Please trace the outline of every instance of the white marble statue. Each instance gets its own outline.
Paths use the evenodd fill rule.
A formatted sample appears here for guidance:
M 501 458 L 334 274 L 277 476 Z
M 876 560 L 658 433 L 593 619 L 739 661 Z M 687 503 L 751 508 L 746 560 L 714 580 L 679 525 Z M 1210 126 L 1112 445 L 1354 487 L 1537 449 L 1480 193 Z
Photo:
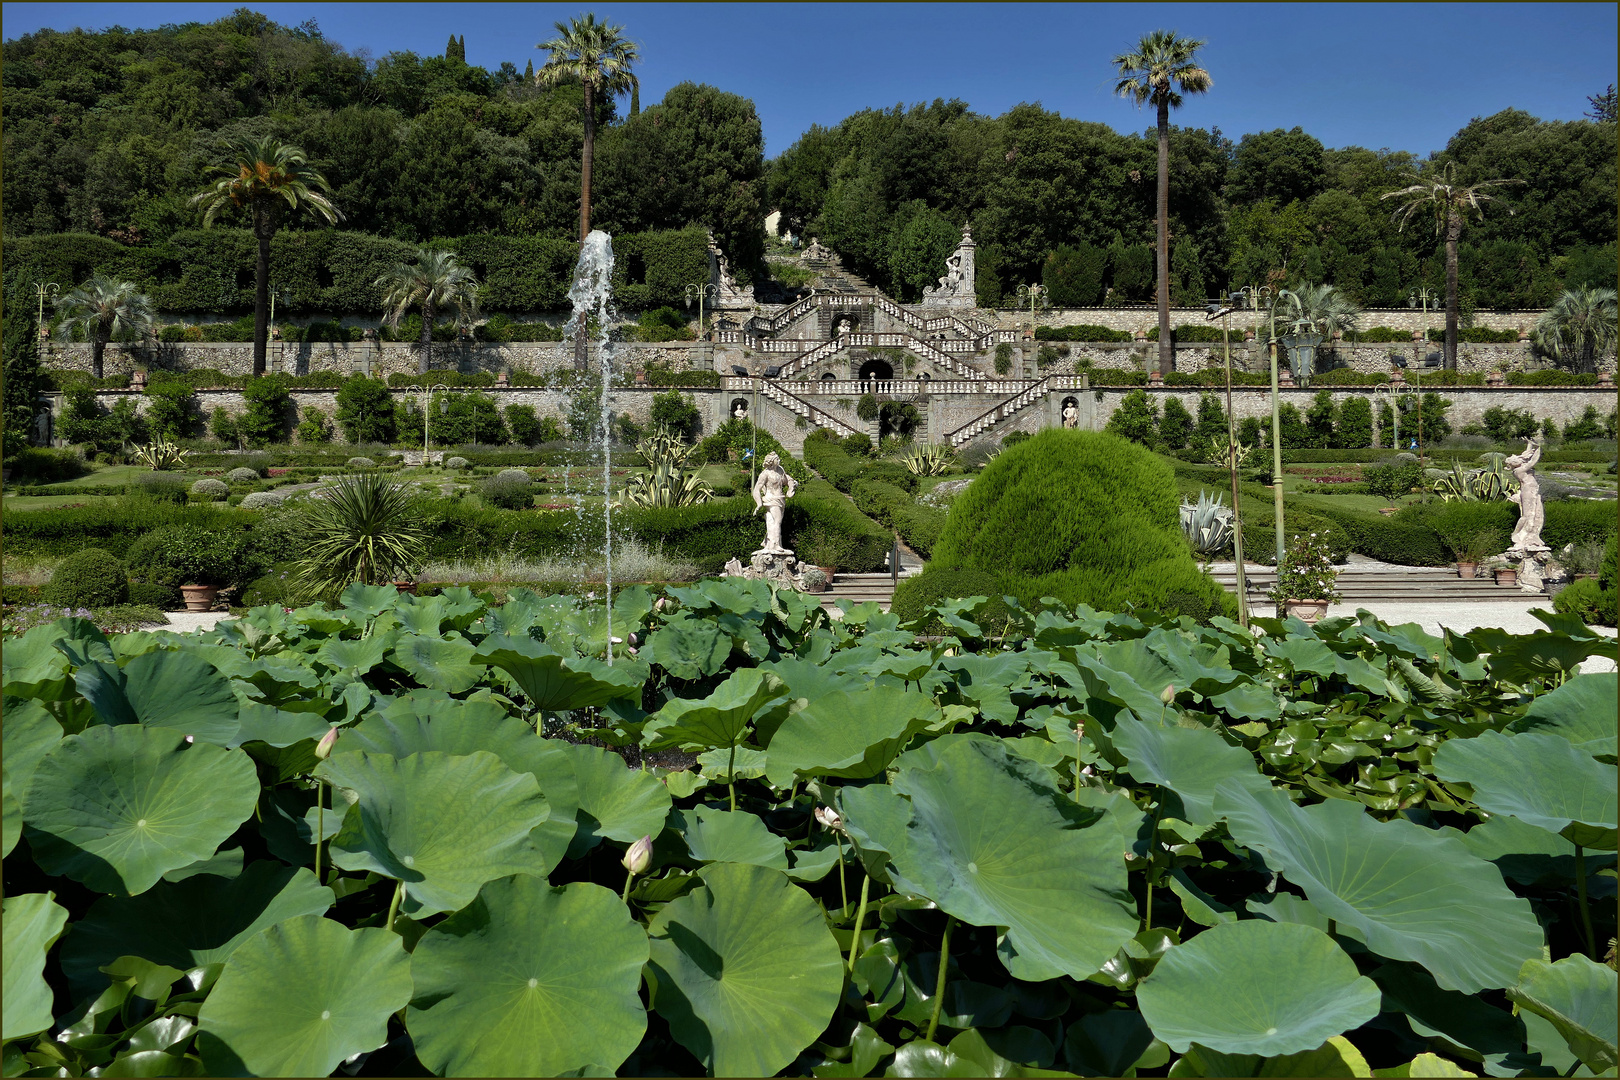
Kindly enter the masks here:
M 1541 531 L 1545 521 L 1545 512 L 1534 470 L 1541 454 L 1541 446 L 1533 440 L 1529 440 L 1523 453 L 1508 457 L 1505 462 L 1519 482 L 1519 490 L 1507 496 L 1520 507 L 1519 521 L 1513 533 L 1510 547 L 1505 554 L 1510 558 L 1525 559 L 1551 550 L 1541 539 Z
M 770 452 L 764 459 L 761 470 L 751 491 L 757 514 L 762 507 L 766 514 L 766 534 L 764 544 L 755 554 L 789 555 L 793 552 L 782 544 L 782 528 L 786 500 L 796 493 L 796 481 L 783 470 L 778 453 Z
M 1076 406 L 1072 401 L 1064 405 L 1062 412 L 1062 421 L 1063 427 L 1072 429 L 1077 427 L 1078 419 L 1078 410 Z
M 946 260 L 946 274 L 940 278 L 938 287 L 925 287 L 923 305 L 954 307 L 972 306 L 975 302 L 975 256 L 976 246 L 971 236 L 970 226 L 965 226 L 959 246 Z

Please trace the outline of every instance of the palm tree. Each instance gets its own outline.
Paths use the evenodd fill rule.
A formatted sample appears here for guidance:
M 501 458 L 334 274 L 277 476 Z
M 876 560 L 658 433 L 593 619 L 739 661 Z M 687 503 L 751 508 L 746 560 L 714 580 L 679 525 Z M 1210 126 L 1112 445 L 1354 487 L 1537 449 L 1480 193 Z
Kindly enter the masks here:
M 385 584 L 418 567 L 426 555 L 426 534 L 411 505 L 411 485 L 389 481 L 382 474 L 373 473 L 339 479 L 323 498 L 303 510 L 297 526 L 303 545 L 297 581 L 317 593 L 338 591 L 355 581 L 366 585 Z
M 1518 180 L 1489 180 L 1466 186 L 1457 183 L 1454 162 L 1448 162 L 1436 173 L 1410 172 L 1406 178 L 1413 181 L 1409 186 L 1383 195 L 1381 199 L 1406 198 L 1406 203 L 1392 215 L 1403 231 L 1408 222 L 1426 208 L 1433 212 L 1437 235 L 1444 235 L 1446 248 L 1446 323 L 1443 366 L 1447 370 L 1456 370 L 1458 311 L 1457 280 L 1458 240 L 1469 215 L 1483 217 L 1485 203 L 1494 198 L 1483 189 L 1501 185 L 1523 183 Z
M 383 299 L 388 325 L 397 328 L 399 321 L 411 308 L 420 305 L 423 310 L 423 324 L 420 339 L 419 372 L 427 372 L 429 365 L 432 326 L 438 309 L 453 305 L 456 309 L 458 326 L 466 327 L 478 314 L 477 281 L 472 270 L 459 264 L 456 254 L 452 252 L 418 249 L 416 264 L 399 263 L 374 283 L 385 291 Z
M 1362 309 L 1343 292 L 1333 285 L 1323 284 L 1284 291 L 1282 296 L 1291 312 L 1291 320 L 1308 322 L 1315 331 L 1330 339 L 1335 334 L 1355 331 Z
M 552 54 L 535 76 L 539 85 L 552 86 L 577 81 L 583 88 L 584 136 L 582 154 L 582 190 L 580 216 L 580 241 L 584 241 L 589 232 L 591 185 L 595 130 L 595 95 L 600 92 L 616 95 L 639 90 L 639 82 L 630 67 L 639 60 L 638 46 L 622 37 L 623 27 L 597 22 L 593 13 L 554 25 L 560 36 L 535 46 Z
M 151 336 L 155 312 L 151 297 L 138 291 L 134 283 L 96 274 L 86 283 L 54 303 L 65 315 L 58 332 L 66 338 L 75 329 L 82 329 L 92 346 L 92 369 L 95 379 L 102 379 L 105 347 L 117 332 L 126 331 L 140 337 Z
M 1142 38 L 1135 52 L 1118 55 L 1112 60 L 1119 70 L 1115 93 L 1133 100 L 1138 107 L 1149 100 L 1156 107 L 1158 139 L 1157 230 L 1157 275 L 1160 372 L 1167 375 L 1174 367 L 1169 318 L 1168 138 L 1169 109 L 1183 105 L 1183 94 L 1204 93 L 1213 84 L 1210 74 L 1195 63 L 1195 52 L 1207 42 L 1179 38 L 1174 31 L 1159 30 Z
M 214 167 L 222 176 L 210 188 L 193 196 L 191 202 L 203 209 L 203 227 L 210 227 L 221 212 L 233 209 L 247 209 L 258 248 L 255 278 L 255 323 L 253 374 L 257 378 L 265 373 L 268 329 L 270 243 L 283 215 L 310 209 L 333 225 L 343 216 L 323 193 L 332 191 L 324 176 L 308 163 L 304 150 L 271 138 L 245 138 L 232 142 L 233 164 Z
M 1538 351 L 1545 353 L 1563 365 L 1579 372 L 1595 372 L 1597 358 L 1617 343 L 1617 290 L 1584 285 L 1565 292 L 1537 321 L 1531 333 L 1531 339 Z

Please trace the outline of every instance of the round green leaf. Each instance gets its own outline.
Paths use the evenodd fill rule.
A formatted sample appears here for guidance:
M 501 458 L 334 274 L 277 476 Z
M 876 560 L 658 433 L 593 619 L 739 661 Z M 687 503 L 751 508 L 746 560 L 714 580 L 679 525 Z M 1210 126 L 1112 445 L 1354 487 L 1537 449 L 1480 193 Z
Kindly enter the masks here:
M 1194 1042 L 1223 1053 L 1273 1056 L 1303 1052 L 1373 1019 L 1380 1012 L 1380 992 L 1374 981 L 1358 974 L 1355 963 L 1328 935 L 1305 925 L 1249 920 L 1219 925 L 1170 950 L 1137 989 L 1137 1003 L 1153 1034 L 1181 1054 Z
M 891 686 L 871 686 L 858 690 L 836 691 L 811 701 L 806 707 L 788 716 L 770 739 L 767 749 L 767 776 L 773 787 L 786 788 L 798 774 L 859 779 L 880 775 L 914 733 L 919 731 L 940 712 L 928 695 Z
M 410 964 L 416 991 L 406 1021 L 419 1059 L 437 1075 L 457 1076 L 550 1077 L 592 1065 L 611 1074 L 638 1045 L 646 1030 L 646 1015 L 638 994 L 642 968 L 650 955 L 646 934 L 617 896 L 601 886 L 580 882 L 553 889 L 541 878 L 520 875 L 487 884 L 473 903 L 435 926 L 418 943 Z
M 1517 733 L 1534 733 L 1560 736 L 1584 752 L 1597 756 L 1615 757 L 1617 750 L 1617 730 L 1620 726 L 1620 672 L 1577 675 L 1556 689 L 1533 700 L 1523 717 L 1509 725 L 1508 730 Z
M 491 635 L 480 644 L 474 657 L 476 662 L 499 667 L 509 674 L 537 712 L 556 712 L 601 705 L 613 700 L 639 695 L 643 683 L 629 672 L 594 660 L 563 656 L 548 645 L 525 636 Z
M 242 944 L 229 959 L 199 1014 L 199 1046 L 210 1076 L 327 1076 L 347 1057 L 379 1047 L 387 1040 L 387 1018 L 407 1004 L 413 992 L 409 960 L 397 935 L 377 927 L 353 930 L 321 917 L 307 914 L 276 924 Z
M 785 698 L 786 691 L 780 679 L 760 668 L 748 668 L 734 673 L 703 699 L 672 699 L 650 718 L 643 730 L 643 744 L 654 749 L 678 745 L 694 748 L 730 747 L 741 739 L 754 717 L 767 707 Z
M 869 845 L 888 853 L 891 875 L 898 890 L 926 896 L 951 915 L 971 925 L 1007 927 L 998 951 L 1014 977 L 1037 982 L 1066 974 L 1083 979 L 1099 970 L 1138 929 L 1136 905 L 1127 890 L 1124 854 L 1130 843 L 1115 813 L 1077 804 L 1051 786 L 1048 771 L 983 736 L 946 740 L 929 767 L 925 755 L 903 763 L 891 789 L 872 785 L 858 791 L 873 800 L 883 796 L 900 804 L 887 810 L 846 796 L 842 804 L 853 835 L 861 829 Z
M 1616 845 L 1616 830 L 1620 823 L 1615 804 L 1620 797 L 1614 765 L 1604 765 L 1564 738 L 1549 734 L 1508 735 L 1489 730 L 1474 738 L 1448 740 L 1434 753 L 1433 770 L 1440 779 L 1470 784 L 1476 805 L 1487 812 L 1510 815 L 1587 846 L 1613 850 Z
M 674 677 L 688 680 L 704 678 L 723 669 L 732 648 L 732 638 L 711 618 L 692 618 L 682 613 L 648 636 L 645 653 L 648 660 L 662 666 Z
M 527 724 L 502 712 L 492 715 L 478 715 L 486 710 L 463 707 L 460 702 L 447 702 L 420 712 L 391 709 L 383 715 L 373 715 L 342 734 L 337 745 L 343 752 L 368 751 L 402 759 L 418 752 L 435 751 L 464 756 L 482 750 L 495 754 L 511 771 L 534 775 L 550 808 L 549 817 L 534 830 L 533 839 L 551 868 L 561 862 L 575 833 L 579 786 L 565 743 L 540 737 Z
M 53 994 L 43 975 L 48 950 L 62 932 L 69 912 L 55 903 L 53 892 L 7 896 L 1 904 L 0 919 L 3 925 L 3 1007 L 0 1037 L 7 1041 L 35 1034 L 51 1026 Z
M 331 889 L 317 883 L 308 867 L 291 867 L 272 861 L 258 861 L 230 879 L 205 872 L 177 882 L 162 882 L 138 897 L 103 898 L 92 904 L 61 949 L 61 965 L 77 1000 L 98 991 L 108 983 L 99 968 L 126 954 L 185 970 L 226 960 L 240 945 L 266 927 L 296 916 L 325 913 L 336 900 Z
M 400 637 L 389 657 L 408 672 L 424 687 L 458 693 L 472 688 L 485 674 L 484 665 L 474 662 L 474 648 L 464 640 L 406 634 Z
M 243 752 L 226 750 L 205 743 L 187 744 L 181 731 L 128 725 L 116 727 L 99 726 L 65 739 L 40 761 L 22 804 L 35 859 L 48 873 L 69 876 L 100 892 L 136 895 L 151 887 L 164 873 L 208 858 L 254 810 L 260 786 L 252 760 Z
M 817 903 L 779 872 L 758 866 L 722 863 L 709 866 L 699 873 L 705 885 L 663 907 L 649 927 L 651 957 L 647 969 L 655 984 L 653 1006 L 668 1022 L 672 1034 L 716 1076 L 770 1076 L 785 1067 L 823 1032 L 835 1009 L 844 983 L 840 953 Z
M 387 755 L 358 752 L 336 753 L 319 767 L 316 775 L 355 795 L 341 828 L 329 844 L 333 864 L 347 870 L 372 871 L 406 883 L 401 910 L 414 916 L 457 910 L 471 901 L 486 882 L 520 872 L 545 877 L 550 868 L 530 833 L 548 817 L 549 807 L 533 774 L 513 772 L 493 754 L 481 751 L 462 757 L 434 751 L 397 759 Z
M 646 835 L 658 836 L 673 804 L 668 789 L 648 772 L 628 768 L 623 758 L 616 753 L 585 745 L 565 745 L 577 777 L 579 797 L 578 830 L 570 849 L 570 857 L 575 857 L 595 846 L 605 837 L 630 844 Z
M 12 700 L 4 709 L 0 721 L 3 731 L 0 742 L 4 747 L 4 759 L 0 763 L 0 799 L 3 803 L 3 849 L 0 854 L 9 855 L 20 838 L 22 829 L 20 797 L 31 781 L 38 761 L 61 741 L 63 734 L 62 726 L 36 701 Z
M 1298 808 L 1280 790 L 1254 791 L 1229 780 L 1218 787 L 1214 803 L 1236 841 L 1264 853 L 1267 863 L 1300 887 L 1323 914 L 1361 933 L 1370 949 L 1388 958 L 1414 961 L 1428 969 L 1441 987 L 1469 993 L 1514 984 L 1523 961 L 1540 954 L 1544 936 L 1528 902 L 1509 891 L 1495 867 L 1471 855 L 1461 841 L 1402 820 L 1378 823 L 1358 804 L 1336 799 Z
M 1208 826 L 1218 820 L 1213 807 L 1214 790 L 1223 781 L 1232 779 L 1251 787 L 1268 788 L 1270 783 L 1258 773 L 1254 757 L 1247 751 L 1228 743 L 1211 729 L 1151 726 L 1124 715 L 1117 717 L 1112 736 L 1115 747 L 1127 757 L 1132 777 L 1169 787 L 1182 801 L 1187 822 Z
M 784 838 L 774 833 L 755 815 L 744 812 L 730 812 L 699 805 L 692 810 L 674 810 L 669 823 L 683 838 L 692 857 L 700 862 L 731 862 L 755 864 L 785 871 L 789 869 Z
M 1517 1005 L 1549 1020 L 1567 1042 L 1570 1050 L 1597 1075 L 1615 1068 L 1617 1061 L 1617 1017 L 1620 1013 L 1616 972 L 1577 953 L 1551 964 L 1539 959 L 1527 961 L 1520 973 L 1519 983 L 1508 991 L 1509 996 Z

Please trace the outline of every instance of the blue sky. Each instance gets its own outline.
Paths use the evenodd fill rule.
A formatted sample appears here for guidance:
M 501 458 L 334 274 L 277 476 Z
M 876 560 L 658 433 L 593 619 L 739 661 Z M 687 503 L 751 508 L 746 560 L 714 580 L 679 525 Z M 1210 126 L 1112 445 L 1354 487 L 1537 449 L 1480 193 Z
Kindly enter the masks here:
M 832 125 L 858 109 L 957 97 L 981 114 L 997 115 L 1023 100 L 1125 132 L 1150 127 L 1152 116 L 1111 95 L 1112 57 L 1151 30 L 1165 27 L 1209 42 L 1199 55 L 1215 81 L 1210 94 L 1190 99 L 1173 122 L 1220 129 L 1228 136 L 1299 125 L 1331 147 L 1355 145 L 1430 153 L 1468 121 L 1512 106 L 1547 120 L 1579 120 L 1589 96 L 1617 81 L 1617 5 L 1612 3 L 1368 4 L 979 4 L 289 3 L 248 5 L 287 26 L 315 18 L 328 38 L 376 58 L 395 50 L 440 54 L 450 33 L 465 35 L 468 61 L 491 69 L 544 58 L 534 45 L 551 36 L 553 23 L 592 10 L 641 45 L 642 102 L 649 105 L 682 80 L 706 82 L 753 99 L 763 122 L 767 155 L 779 154 L 813 123 Z M 243 5 L 238 3 L 4 3 L 0 8 L 6 39 L 44 28 L 155 27 L 169 22 L 212 21 Z

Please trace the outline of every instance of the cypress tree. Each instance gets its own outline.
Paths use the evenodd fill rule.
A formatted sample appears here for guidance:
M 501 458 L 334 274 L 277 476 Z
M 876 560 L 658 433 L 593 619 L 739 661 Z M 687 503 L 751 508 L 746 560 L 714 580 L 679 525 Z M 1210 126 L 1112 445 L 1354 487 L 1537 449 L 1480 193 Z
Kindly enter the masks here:
M 0 412 L 3 416 L 3 454 L 9 456 L 28 447 L 41 381 L 41 371 L 38 337 L 35 321 L 27 317 L 13 316 L 5 320 L 3 339 L 3 376 L 0 380 Z

